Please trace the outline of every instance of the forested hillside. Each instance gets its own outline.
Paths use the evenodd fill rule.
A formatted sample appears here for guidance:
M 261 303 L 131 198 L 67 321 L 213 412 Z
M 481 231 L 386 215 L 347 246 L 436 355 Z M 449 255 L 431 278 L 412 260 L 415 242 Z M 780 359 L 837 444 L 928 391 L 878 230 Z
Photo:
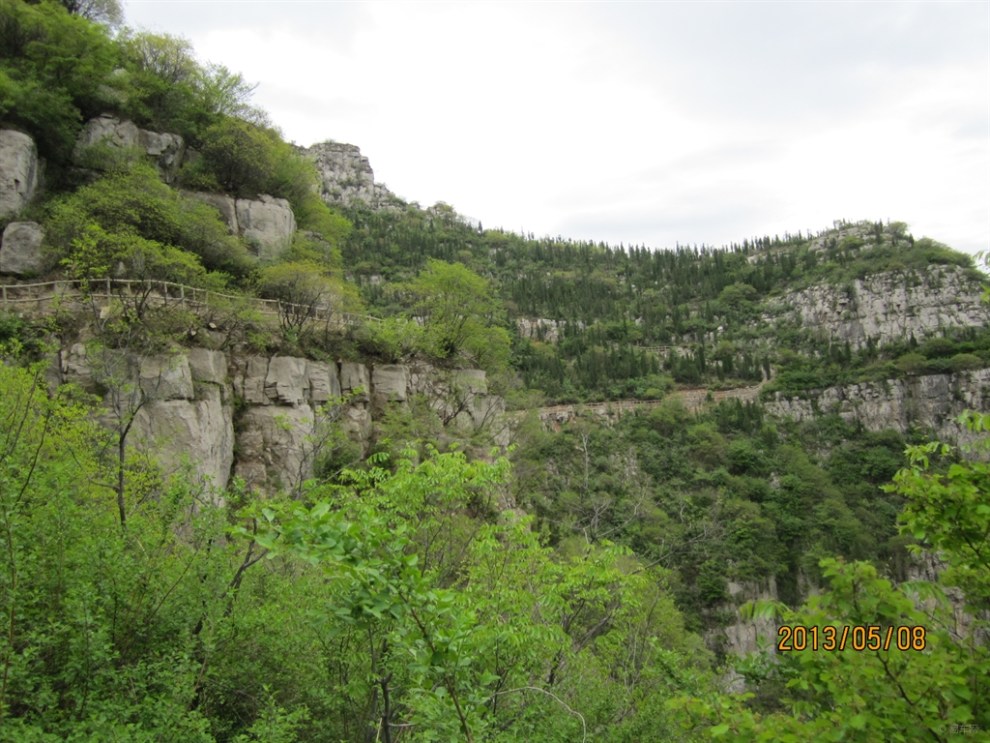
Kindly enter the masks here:
M 488 230 L 445 205 L 411 205 L 340 165 L 364 162 L 349 145 L 293 146 L 250 100 L 252 85 L 220 64 L 201 64 L 183 39 L 127 29 L 115 1 L 0 0 L 0 692 L 0 741 L 234 741 L 966 741 L 990 736 L 990 455 L 990 328 L 985 276 L 970 258 L 897 222 L 839 221 L 815 234 L 749 237 L 729 246 L 619 246 Z

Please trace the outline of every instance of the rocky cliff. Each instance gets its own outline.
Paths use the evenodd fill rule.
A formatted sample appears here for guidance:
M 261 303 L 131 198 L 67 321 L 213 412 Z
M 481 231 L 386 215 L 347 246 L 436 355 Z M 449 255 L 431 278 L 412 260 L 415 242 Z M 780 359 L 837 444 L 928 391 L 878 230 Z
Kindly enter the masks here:
M 107 416 L 118 421 L 134 418 L 126 443 L 156 459 L 168 475 L 188 466 L 198 478 L 222 490 L 234 475 L 243 479 L 247 486 L 265 491 L 293 490 L 313 474 L 319 458 L 343 440 L 350 440 L 366 450 L 376 435 L 378 422 L 417 397 L 436 417 L 438 424 L 466 435 L 482 432 L 492 443 L 507 444 L 503 401 L 488 392 L 485 372 L 478 370 L 445 372 L 426 365 L 367 365 L 356 362 L 324 362 L 295 357 L 235 354 L 195 347 L 169 356 L 125 358 L 96 354 L 78 342 L 59 354 L 53 370 L 58 381 L 74 382 L 86 389 L 106 394 Z M 113 387 L 107 392 L 108 376 L 113 376 Z
M 764 403 L 769 414 L 802 421 L 826 414 L 837 414 L 845 420 L 859 424 L 871 431 L 894 429 L 904 434 L 913 428 L 932 429 L 941 440 L 965 443 L 975 437 L 960 425 L 958 418 L 965 410 L 986 411 L 990 408 L 990 368 L 951 374 L 924 375 L 900 379 L 844 385 L 812 391 L 800 397 L 788 396 L 778 393 Z
M 362 155 L 359 148 L 353 145 L 327 141 L 299 151 L 314 162 L 320 182 L 320 194 L 328 204 L 349 207 L 361 205 L 375 209 L 395 208 L 403 202 L 383 185 L 375 182 L 373 171 L 367 158 Z
M 813 336 L 826 342 L 848 343 L 854 351 L 871 342 L 878 347 L 913 337 L 918 340 L 953 329 L 987 326 L 990 321 L 990 306 L 982 300 L 982 285 L 969 272 L 957 266 L 933 265 L 922 271 L 889 271 L 839 284 L 825 283 L 787 294 L 767 304 L 783 323 L 796 323 Z

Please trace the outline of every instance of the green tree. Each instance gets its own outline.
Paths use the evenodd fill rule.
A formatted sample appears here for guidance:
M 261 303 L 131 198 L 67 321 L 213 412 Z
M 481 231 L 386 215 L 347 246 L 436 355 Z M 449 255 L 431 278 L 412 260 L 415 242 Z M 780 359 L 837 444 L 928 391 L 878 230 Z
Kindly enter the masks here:
M 119 0 L 58 0 L 68 12 L 98 23 L 104 24 L 112 28 L 120 25 L 123 21 L 123 12 Z
M 507 332 L 496 324 L 501 314 L 499 304 L 488 281 L 461 264 L 430 260 L 426 267 L 407 287 L 415 302 L 413 312 L 424 320 L 429 353 L 440 359 L 449 360 L 461 359 L 485 368 L 499 368 L 508 362 L 509 338 Z
M 58 258 L 79 266 L 81 277 L 99 278 L 118 273 L 118 263 L 123 262 L 125 271 L 130 268 L 133 278 L 155 278 L 194 283 L 193 265 L 201 262 L 207 269 L 243 276 L 253 263 L 243 243 L 228 233 L 215 210 L 205 204 L 184 197 L 161 182 L 152 166 L 139 162 L 124 165 L 96 181 L 53 203 L 46 224 L 49 240 Z M 169 264 L 175 264 L 176 270 L 169 276 L 165 266 L 154 270 L 158 275 L 140 275 L 149 265 L 161 263 L 149 259 L 156 249 L 162 259 L 167 255 Z M 128 262 L 127 253 L 140 247 L 145 263 Z M 187 267 L 180 270 L 179 263 Z
M 354 288 L 340 280 L 331 277 L 322 265 L 313 262 L 302 261 L 276 264 L 260 269 L 257 285 L 258 293 L 263 297 L 278 300 L 280 321 L 283 329 L 297 334 L 303 331 L 307 325 L 321 325 L 325 328 L 335 327 L 347 314 L 360 311 L 360 302 Z
M 188 185 L 225 191 L 246 197 L 251 197 L 270 192 L 271 178 L 277 167 L 277 145 L 274 133 L 236 118 L 224 118 L 203 131 L 200 147 L 201 159 L 185 177 Z

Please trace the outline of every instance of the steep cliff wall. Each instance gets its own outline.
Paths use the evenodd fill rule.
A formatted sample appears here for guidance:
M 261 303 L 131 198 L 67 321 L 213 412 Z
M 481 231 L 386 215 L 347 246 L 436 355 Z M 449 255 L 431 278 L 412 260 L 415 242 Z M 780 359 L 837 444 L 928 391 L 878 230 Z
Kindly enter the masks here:
M 982 300 L 982 283 L 958 266 L 932 265 L 924 271 L 899 271 L 879 273 L 839 285 L 825 283 L 787 294 L 767 304 L 784 322 L 799 322 L 804 330 L 823 340 L 849 344 L 853 350 L 862 348 L 870 341 L 879 346 L 913 337 L 918 340 L 953 329 L 986 326 L 990 321 L 990 306 Z
M 366 450 L 376 433 L 376 424 L 397 406 L 406 406 L 417 394 L 436 415 L 440 424 L 465 435 L 484 430 L 494 443 L 507 444 L 502 399 L 488 393 L 485 371 L 475 370 L 445 372 L 426 365 L 367 365 L 356 362 L 321 362 L 297 357 L 232 354 L 196 347 L 170 356 L 128 358 L 118 355 L 108 363 L 105 353 L 95 356 L 81 343 L 60 352 L 55 368 L 59 381 L 74 382 L 91 391 L 104 391 L 109 366 L 114 368 L 114 389 L 106 393 L 108 417 L 134 418 L 126 443 L 156 459 L 168 475 L 188 466 L 198 477 L 222 490 L 233 475 L 243 478 L 248 487 L 265 490 L 292 489 L 314 474 L 314 467 L 323 449 L 343 435 Z
M 403 203 L 384 186 L 375 182 L 373 171 L 367 158 L 362 155 L 359 148 L 353 145 L 327 141 L 299 151 L 314 162 L 320 182 L 320 192 L 322 197 L 328 204 L 349 207 L 362 205 L 375 209 L 393 208 Z
M 803 421 L 820 415 L 834 413 L 851 422 L 859 423 L 869 430 L 876 431 L 893 428 L 903 433 L 914 427 L 932 428 L 940 439 L 964 443 L 974 437 L 959 424 L 958 417 L 965 410 L 985 411 L 990 409 L 990 368 L 952 374 L 926 375 L 903 379 L 845 385 L 812 391 L 800 397 L 786 396 L 778 393 L 765 403 L 766 410 L 773 415 Z

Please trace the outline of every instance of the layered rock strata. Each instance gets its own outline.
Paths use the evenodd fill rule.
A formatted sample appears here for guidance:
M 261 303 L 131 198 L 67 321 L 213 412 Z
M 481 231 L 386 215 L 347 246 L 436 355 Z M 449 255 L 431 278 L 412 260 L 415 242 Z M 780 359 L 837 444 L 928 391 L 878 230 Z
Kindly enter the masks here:
M 428 366 L 383 365 L 371 367 L 355 362 L 324 362 L 286 356 L 227 355 L 222 352 L 195 347 L 170 356 L 119 358 L 115 392 L 107 392 L 106 362 L 90 356 L 83 344 L 76 344 L 59 355 L 57 380 L 77 383 L 86 389 L 107 394 L 108 424 L 114 416 L 134 416 L 127 443 L 157 460 L 166 475 L 188 468 L 199 480 L 222 491 L 232 475 L 242 478 L 250 489 L 292 491 L 313 475 L 316 461 L 336 430 L 367 449 L 374 435 L 375 423 L 394 406 L 406 405 L 413 395 L 421 394 L 443 423 L 463 433 L 485 428 L 495 438 L 506 444 L 502 400 L 488 393 L 485 373 L 476 369 L 445 374 Z

